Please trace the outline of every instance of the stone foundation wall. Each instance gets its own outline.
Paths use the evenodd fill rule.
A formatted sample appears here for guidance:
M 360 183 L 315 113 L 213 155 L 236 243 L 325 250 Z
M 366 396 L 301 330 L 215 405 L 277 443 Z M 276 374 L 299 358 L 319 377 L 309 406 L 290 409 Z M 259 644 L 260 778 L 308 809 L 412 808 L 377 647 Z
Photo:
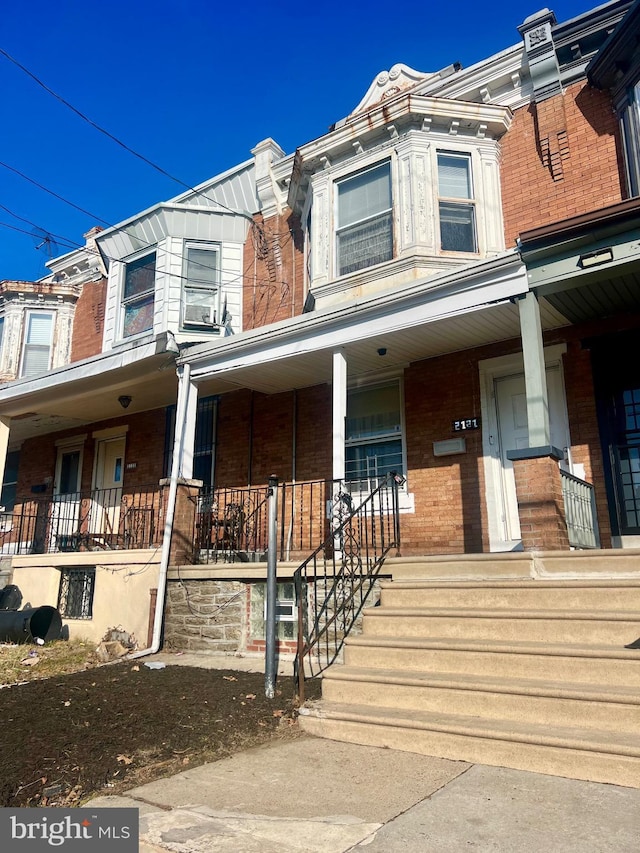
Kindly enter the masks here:
M 245 615 L 246 607 L 247 585 L 236 581 L 189 580 L 168 582 L 164 626 L 164 648 L 191 651 L 234 652 L 243 650 L 246 633 Z

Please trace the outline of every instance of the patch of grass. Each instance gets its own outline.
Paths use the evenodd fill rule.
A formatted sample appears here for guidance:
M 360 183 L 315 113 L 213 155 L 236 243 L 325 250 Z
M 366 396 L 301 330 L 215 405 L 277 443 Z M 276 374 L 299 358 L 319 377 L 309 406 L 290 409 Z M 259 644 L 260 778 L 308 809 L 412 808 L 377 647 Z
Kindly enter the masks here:
M 72 673 L 96 666 L 98 662 L 95 655 L 95 647 L 92 643 L 77 641 L 66 641 L 60 640 L 41 646 L 33 644 L 0 644 L 0 685 L 3 686 Z M 35 660 L 35 663 L 27 664 L 25 660 Z

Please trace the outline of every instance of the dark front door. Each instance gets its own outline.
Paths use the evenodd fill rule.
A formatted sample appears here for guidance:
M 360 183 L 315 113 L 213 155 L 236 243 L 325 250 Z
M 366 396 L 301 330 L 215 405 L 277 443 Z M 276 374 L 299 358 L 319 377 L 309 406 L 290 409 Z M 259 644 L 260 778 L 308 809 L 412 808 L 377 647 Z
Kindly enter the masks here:
M 595 386 L 613 535 L 640 535 L 640 360 L 638 356 L 638 332 L 607 336 L 592 345 L 592 353 Z

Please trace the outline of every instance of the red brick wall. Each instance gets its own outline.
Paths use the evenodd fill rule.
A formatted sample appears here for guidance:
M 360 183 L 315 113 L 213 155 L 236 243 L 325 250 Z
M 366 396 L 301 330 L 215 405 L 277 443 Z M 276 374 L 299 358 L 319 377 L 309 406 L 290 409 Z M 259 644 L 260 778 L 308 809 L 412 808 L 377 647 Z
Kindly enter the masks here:
M 104 278 L 95 282 L 89 282 L 83 285 L 82 292 L 76 304 L 74 320 L 70 362 L 77 361 L 102 352 L 102 344 L 107 284 L 107 280 Z
M 91 436 L 94 431 L 124 424 L 129 424 L 126 440 L 125 464 L 134 462 L 138 464 L 135 470 L 124 470 L 124 489 L 157 484 L 162 476 L 165 428 L 165 409 L 160 409 L 92 424 L 87 426 L 45 435 L 25 441 L 21 449 L 17 491 L 17 502 L 39 496 L 31 493 L 31 486 L 43 484 L 46 478 L 54 476 L 57 456 L 56 440 L 86 434 L 82 464 L 82 490 L 91 490 L 96 442 Z M 52 484 L 46 492 L 51 493 Z
M 523 231 L 618 202 L 623 199 L 624 177 L 618 124 L 608 94 L 594 89 L 583 82 L 568 87 L 565 94 L 516 110 L 511 128 L 501 142 L 502 158 L 501 175 L 506 247 L 512 247 L 518 234 Z
M 304 284 L 303 239 L 299 219 L 287 209 L 282 213 L 265 220 L 257 215 L 244 247 L 243 284 L 243 329 L 250 329 L 294 316 L 302 312 L 304 297 Z
M 523 548 L 527 551 L 550 550 L 569 550 L 569 544 L 559 468 L 556 460 L 547 456 L 537 458 L 514 461 L 513 466 L 515 480 Z
M 216 487 L 232 487 L 265 484 L 271 474 L 275 474 L 282 480 L 291 480 L 293 472 L 293 434 L 294 412 L 297 423 L 296 436 L 296 477 L 298 481 L 330 478 L 332 469 L 331 424 L 331 386 L 323 385 L 275 395 L 268 395 L 247 391 L 240 391 L 221 396 L 219 406 L 217 432 L 218 441 L 216 459 Z M 250 453 L 250 437 L 253 433 L 253 449 Z

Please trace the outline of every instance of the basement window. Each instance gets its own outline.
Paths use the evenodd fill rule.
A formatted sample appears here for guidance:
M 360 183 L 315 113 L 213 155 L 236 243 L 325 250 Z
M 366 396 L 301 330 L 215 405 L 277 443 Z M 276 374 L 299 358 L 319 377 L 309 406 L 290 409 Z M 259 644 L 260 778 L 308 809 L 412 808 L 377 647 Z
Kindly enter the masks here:
M 58 609 L 62 617 L 72 619 L 91 619 L 95 586 L 95 567 L 84 568 L 62 568 L 58 601 Z

